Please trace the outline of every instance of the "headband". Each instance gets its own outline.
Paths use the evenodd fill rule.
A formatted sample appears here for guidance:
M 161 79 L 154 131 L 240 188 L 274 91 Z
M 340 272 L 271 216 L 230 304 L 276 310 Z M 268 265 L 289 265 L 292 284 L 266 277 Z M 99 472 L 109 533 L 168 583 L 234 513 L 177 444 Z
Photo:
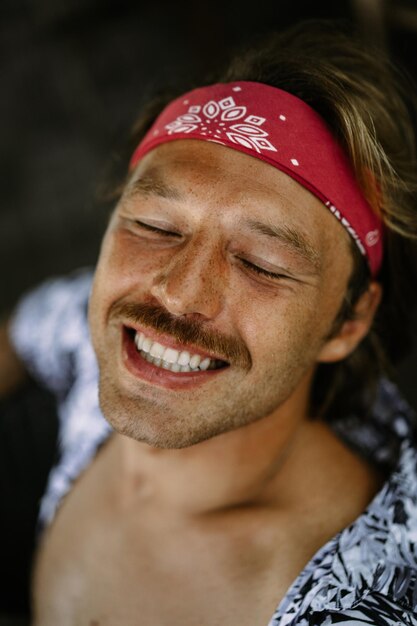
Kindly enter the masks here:
M 377 274 L 382 262 L 382 222 L 365 198 L 359 186 L 347 157 L 322 118 L 308 105 L 296 96 L 274 87 L 260 83 L 244 81 L 198 88 L 171 102 L 161 113 L 134 152 L 130 162 L 130 169 L 134 168 L 140 159 L 156 146 L 172 140 L 192 138 L 219 143 L 262 160 L 282 171 L 291 177 L 321 200 L 349 233 L 368 262 L 372 276 Z

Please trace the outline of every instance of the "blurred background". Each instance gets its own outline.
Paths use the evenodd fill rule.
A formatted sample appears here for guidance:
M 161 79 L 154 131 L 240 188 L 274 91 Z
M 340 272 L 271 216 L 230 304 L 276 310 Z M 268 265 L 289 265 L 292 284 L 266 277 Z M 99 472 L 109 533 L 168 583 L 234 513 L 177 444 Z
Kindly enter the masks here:
M 110 158 L 124 142 L 132 122 L 149 95 L 160 87 L 198 79 L 223 63 L 234 49 L 272 30 L 280 30 L 302 19 L 327 17 L 344 20 L 357 26 L 366 41 L 385 50 L 416 78 L 417 74 L 417 0 L 291 0 L 204 2 L 187 0 L 142 2 L 134 0 L 2 0 L 0 4 L 0 65 L 1 75 L 0 124 L 0 163 L 1 189 L 0 212 L 0 316 L 7 314 L 23 291 L 48 276 L 69 272 L 77 267 L 94 264 L 105 222 L 97 197 Z M 399 370 L 399 382 L 407 398 L 417 408 L 417 358 L 414 354 Z
M 381 47 L 413 75 L 417 77 L 417 0 L 260 0 L 250 3 L 244 0 L 197 2 L 187 0 L 143 2 L 130 0 L 2 0 L 0 4 L 0 61 L 2 94 L 0 101 L 0 162 L 1 190 L 0 213 L 0 316 L 6 314 L 23 291 L 51 274 L 60 274 L 95 262 L 105 219 L 97 198 L 110 160 L 123 143 L 142 103 L 158 88 L 198 79 L 224 63 L 232 52 L 264 33 L 282 29 L 302 19 L 330 17 L 346 21 L 356 25 L 366 42 Z M 407 397 L 417 408 L 417 358 L 413 358 L 400 369 L 400 382 Z

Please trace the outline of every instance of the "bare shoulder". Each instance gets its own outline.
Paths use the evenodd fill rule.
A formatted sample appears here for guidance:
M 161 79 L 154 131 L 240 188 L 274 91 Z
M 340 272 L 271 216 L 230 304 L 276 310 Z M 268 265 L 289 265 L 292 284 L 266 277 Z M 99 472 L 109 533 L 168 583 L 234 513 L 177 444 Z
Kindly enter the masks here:
M 8 327 L 7 321 L 0 322 L 0 398 L 4 398 L 10 393 L 14 391 L 24 380 L 26 376 L 26 372 L 23 364 L 18 357 L 9 338 Z

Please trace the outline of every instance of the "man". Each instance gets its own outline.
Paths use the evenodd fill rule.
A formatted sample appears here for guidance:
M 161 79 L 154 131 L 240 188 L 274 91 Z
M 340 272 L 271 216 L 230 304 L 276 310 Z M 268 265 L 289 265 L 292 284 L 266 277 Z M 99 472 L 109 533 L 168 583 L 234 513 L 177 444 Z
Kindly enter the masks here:
M 12 382 L 19 378 L 19 359 L 57 394 L 60 406 L 62 459 L 51 475 L 40 516 L 44 529 L 34 569 L 33 596 L 35 624 L 252 625 L 417 624 L 415 551 L 417 483 L 413 425 L 392 384 L 379 380 L 389 358 L 395 361 L 408 341 L 413 282 L 402 290 L 396 271 L 414 277 L 413 249 L 406 239 L 415 236 L 413 145 L 407 110 L 388 67 L 334 31 L 310 26 L 277 37 L 261 50 L 236 63 L 216 84 L 190 91 L 142 119 L 123 192 L 109 221 L 92 287 L 89 272 L 46 284 L 21 302 L 10 325 L 9 359 L 14 363 Z M 98 362 L 101 417 L 96 398 L 95 353 Z M 89 299 L 89 321 L 93 352 L 86 327 L 86 304 Z

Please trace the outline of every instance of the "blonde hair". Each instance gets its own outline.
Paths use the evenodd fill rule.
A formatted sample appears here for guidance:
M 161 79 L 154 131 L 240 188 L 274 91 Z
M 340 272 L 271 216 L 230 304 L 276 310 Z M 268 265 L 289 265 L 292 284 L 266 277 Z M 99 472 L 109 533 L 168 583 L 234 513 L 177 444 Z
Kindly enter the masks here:
M 271 36 L 267 42 L 234 60 L 222 77 L 225 81 L 251 78 L 286 90 L 302 98 L 322 115 L 349 155 L 358 180 L 375 211 L 382 215 L 387 228 L 407 238 L 417 239 L 417 212 L 415 202 L 417 187 L 416 146 L 412 119 L 410 115 L 416 108 L 414 89 L 381 51 L 366 48 L 358 38 L 338 28 L 331 22 L 303 22 L 289 31 Z

